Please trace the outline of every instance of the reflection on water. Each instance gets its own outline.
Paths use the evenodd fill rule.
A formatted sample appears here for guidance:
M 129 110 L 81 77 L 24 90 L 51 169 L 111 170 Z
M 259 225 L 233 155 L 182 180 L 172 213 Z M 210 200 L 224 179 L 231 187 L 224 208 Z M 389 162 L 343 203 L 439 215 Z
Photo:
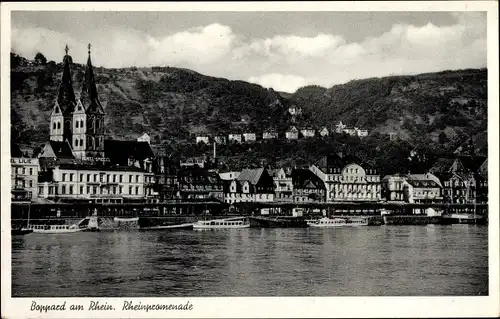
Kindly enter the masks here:
M 460 225 L 446 226 L 430 225 L 426 226 L 389 226 L 325 229 L 317 228 L 293 229 L 244 229 L 200 231 L 186 230 L 139 232 L 135 231 L 122 231 L 52 235 L 34 234 L 12 237 L 12 296 L 43 296 L 52 297 L 75 296 L 85 297 L 98 296 L 165 296 L 315 296 L 426 295 L 488 295 L 487 226 Z

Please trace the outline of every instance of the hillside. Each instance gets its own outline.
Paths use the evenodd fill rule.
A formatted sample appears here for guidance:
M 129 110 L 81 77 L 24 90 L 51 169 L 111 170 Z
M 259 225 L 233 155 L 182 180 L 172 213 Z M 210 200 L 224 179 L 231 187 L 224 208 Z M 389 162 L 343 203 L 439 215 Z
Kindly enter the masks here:
M 452 152 L 469 137 L 477 138 L 478 151 L 484 153 L 487 121 L 487 73 L 486 69 L 449 71 L 411 76 L 399 76 L 358 80 L 328 88 L 313 86 L 303 87 L 293 94 L 278 92 L 250 83 L 206 76 L 187 69 L 168 67 L 154 69 L 114 69 L 96 68 L 95 72 L 100 98 L 106 112 L 107 134 L 113 138 L 134 138 L 143 132 L 148 132 L 157 143 L 181 144 L 194 142 L 193 133 L 227 133 L 234 130 L 254 130 L 258 132 L 271 126 L 277 128 L 282 134 L 292 121 L 286 109 L 293 104 L 302 107 L 304 115 L 297 119 L 297 126 L 311 125 L 318 128 L 324 126 L 331 128 L 340 120 L 347 124 L 370 130 L 370 139 L 359 143 L 388 140 L 387 133 L 394 132 L 411 147 L 422 146 L 437 152 Z M 48 122 L 62 72 L 62 65 L 51 62 L 39 66 L 15 65 L 11 70 L 11 107 L 12 137 L 16 142 L 38 146 L 48 139 Z M 84 65 L 74 64 L 72 70 L 75 92 L 80 93 L 84 70 Z M 256 145 L 253 150 L 257 152 L 261 146 Z M 262 156 L 273 157 L 264 152 Z M 295 156 L 293 152 L 286 156 Z

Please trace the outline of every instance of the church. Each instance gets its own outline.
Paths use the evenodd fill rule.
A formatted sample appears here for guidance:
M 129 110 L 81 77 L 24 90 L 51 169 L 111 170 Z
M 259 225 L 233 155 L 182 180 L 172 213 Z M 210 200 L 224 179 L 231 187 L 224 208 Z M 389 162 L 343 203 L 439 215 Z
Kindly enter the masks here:
M 54 102 L 50 118 L 50 138 L 38 155 L 40 166 L 38 189 L 39 197 L 52 200 L 69 200 L 73 202 L 78 199 L 96 202 L 110 202 L 120 203 L 145 200 L 150 201 L 156 197 L 154 170 L 153 164 L 155 156 L 146 133 L 135 140 L 125 141 L 105 138 L 105 110 L 99 99 L 91 57 L 91 47 L 89 43 L 88 56 L 80 96 L 75 94 L 72 78 L 72 58 L 68 53 L 69 49 L 66 45 L 63 61 L 63 71 L 57 97 Z

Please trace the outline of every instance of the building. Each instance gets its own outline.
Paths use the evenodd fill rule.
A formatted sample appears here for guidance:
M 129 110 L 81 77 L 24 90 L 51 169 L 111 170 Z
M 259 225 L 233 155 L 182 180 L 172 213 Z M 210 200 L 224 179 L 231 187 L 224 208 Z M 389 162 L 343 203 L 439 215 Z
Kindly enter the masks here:
M 133 167 L 112 165 L 100 167 L 95 165 L 75 164 L 59 164 L 54 167 L 44 172 L 39 177 L 38 193 L 40 198 L 44 198 L 57 202 L 61 201 L 72 202 L 81 201 L 95 203 L 138 203 L 146 201 L 147 196 L 153 196 L 147 192 L 145 173 L 141 168 Z
M 11 157 L 11 186 L 12 184 L 11 196 L 12 202 L 27 202 L 36 201 L 38 197 L 38 184 L 39 162 L 38 158 L 15 157 Z
M 80 98 L 76 100 L 72 82 L 71 69 L 72 58 L 68 54 L 68 47 L 66 46 L 66 54 L 63 60 L 63 73 L 56 102 L 54 104 L 50 118 L 50 141 L 66 142 L 69 144 L 75 157 L 80 158 L 90 157 L 95 158 L 100 158 L 104 157 L 104 110 L 99 100 L 90 54 L 90 43 L 89 45 L 88 58 L 86 66 L 83 84 Z
M 354 129 L 356 130 L 356 135 L 361 138 L 364 137 L 368 136 L 368 130 L 364 129 L 360 129 L 355 127 Z
M 488 203 L 487 157 L 482 156 L 467 156 L 459 155 L 453 157 L 441 158 L 436 161 L 430 170 L 430 172 L 436 175 L 442 183 L 443 189 L 442 193 L 444 202 L 461 204 L 470 203 Z
M 227 138 L 226 136 L 221 134 L 217 134 L 214 138 L 215 143 L 218 144 L 223 145 L 227 144 Z
M 207 170 L 209 169 L 198 167 L 183 167 L 178 172 L 179 198 L 184 200 L 189 199 L 215 199 L 223 201 L 223 182 L 217 173 Z
M 442 202 L 442 187 L 441 183 L 438 178 L 434 175 L 430 173 L 424 174 L 412 174 L 408 175 L 406 180 L 403 183 L 405 201 L 409 203 L 437 203 Z
M 136 141 L 140 142 L 144 142 L 151 143 L 151 139 L 149 135 L 146 133 L 144 133 L 136 139 L 138 140 Z
M 265 140 L 273 139 L 277 139 L 278 137 L 278 133 L 273 129 L 269 129 L 265 131 L 264 130 L 262 137 Z
M 294 169 L 291 174 L 293 182 L 293 201 L 296 203 L 303 203 L 324 202 L 326 193 L 325 183 L 309 169 Z
M 192 167 L 196 166 L 202 168 L 207 168 L 209 165 L 208 158 L 205 156 L 199 156 L 197 157 L 190 157 L 180 161 L 180 167 Z
M 241 172 L 239 171 L 229 171 L 225 172 L 219 172 L 219 176 L 222 180 L 226 181 L 230 181 L 234 180 L 238 178 Z
M 299 133 L 298 129 L 294 126 L 291 126 L 287 132 L 286 133 L 286 139 L 291 140 L 297 140 L 298 138 Z
M 301 131 L 301 133 L 304 138 L 308 138 L 316 136 L 315 135 L 315 130 L 313 128 L 307 127 L 308 128 L 303 128 Z
M 199 143 L 209 144 L 209 136 L 208 136 L 202 135 L 204 136 L 196 136 L 196 141 L 197 145 Z
M 178 172 L 180 168 L 179 163 L 175 163 L 167 156 L 163 155 L 155 158 L 155 177 L 156 175 L 158 197 L 160 202 L 171 200 L 178 198 L 179 185 L 178 176 Z
M 287 169 L 280 168 L 278 169 L 268 169 L 269 176 L 270 174 L 273 179 L 275 185 L 274 192 L 275 193 L 274 200 L 278 202 L 293 202 L 293 183 L 291 175 L 291 170 Z
M 288 110 L 289 114 L 293 116 L 297 116 L 301 114 L 302 114 L 302 110 L 301 108 L 294 105 L 293 105 L 291 106 L 290 106 Z
M 265 168 L 259 168 L 257 169 L 243 169 L 237 179 L 233 180 L 229 184 L 229 188 L 224 195 L 224 201 L 227 203 L 232 204 L 240 202 L 272 202 L 274 199 L 274 182 L 272 177 L 270 176 Z
M 397 174 L 395 175 L 386 175 L 382 180 L 382 197 L 386 200 L 390 202 L 401 202 L 405 201 L 404 190 L 404 183 L 407 179 L 406 175 Z
M 243 133 L 243 139 L 245 143 L 252 143 L 256 141 L 256 134 L 252 132 L 245 132 L 247 133 Z
M 328 129 L 325 127 L 323 127 L 320 131 L 320 133 L 319 131 L 320 136 L 324 137 L 329 136 L 329 132 L 330 133 Z
M 311 166 L 310 170 L 316 175 L 325 183 L 326 193 L 326 202 L 349 201 L 381 201 L 381 184 L 380 177 L 376 169 L 362 162 L 358 159 L 352 156 L 344 156 L 335 154 L 324 157 L 318 163 Z
M 339 121 L 339 122 L 335 127 L 335 131 L 337 134 L 341 134 L 345 131 L 343 130 L 346 129 L 346 125 L 341 122 L 343 121 Z
M 228 136 L 228 140 L 229 142 L 238 143 L 242 143 L 242 135 L 238 133 L 230 133 Z

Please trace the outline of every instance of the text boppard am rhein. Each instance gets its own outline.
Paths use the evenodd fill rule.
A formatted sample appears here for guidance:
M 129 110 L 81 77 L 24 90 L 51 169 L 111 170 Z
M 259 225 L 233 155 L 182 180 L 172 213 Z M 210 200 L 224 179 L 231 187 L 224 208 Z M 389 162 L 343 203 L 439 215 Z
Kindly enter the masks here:
M 94 301 L 90 301 L 87 308 L 81 304 L 70 304 L 68 307 L 66 300 L 61 304 L 42 304 L 32 301 L 30 310 L 42 313 L 44 312 L 61 311 L 112 311 L 116 310 L 114 306 L 106 302 Z M 186 303 L 172 304 L 143 304 L 142 302 L 124 301 L 121 310 L 124 311 L 147 311 L 145 312 L 154 311 L 192 311 L 194 306 L 188 300 Z

